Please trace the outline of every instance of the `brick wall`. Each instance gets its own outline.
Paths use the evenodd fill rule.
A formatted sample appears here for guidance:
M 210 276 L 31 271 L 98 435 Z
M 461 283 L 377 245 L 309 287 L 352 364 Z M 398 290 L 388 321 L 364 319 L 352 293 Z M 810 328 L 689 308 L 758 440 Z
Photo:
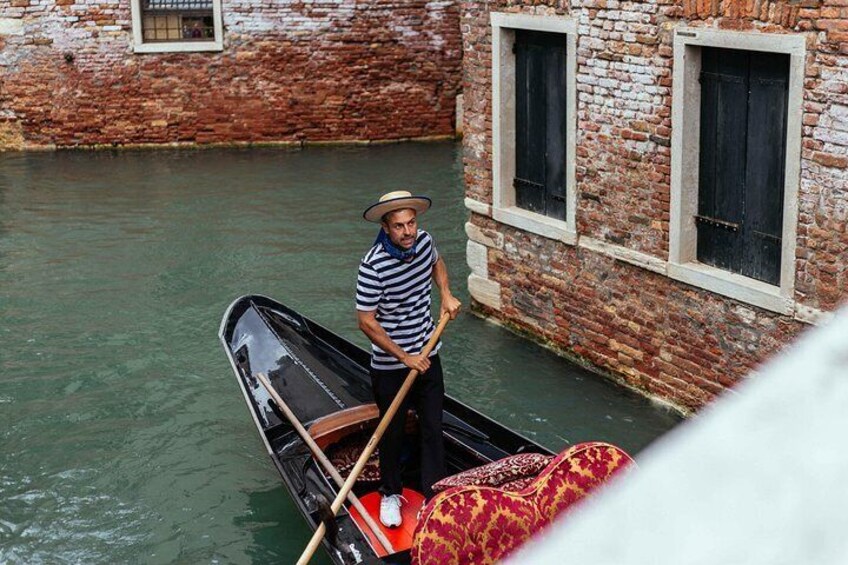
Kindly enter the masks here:
M 310 2 L 231 0 L 223 1 L 224 50 L 217 53 L 133 54 L 130 0 L 0 0 L 0 146 L 155 143 L 266 142 L 314 140 L 381 140 L 451 134 L 460 74 L 461 47 L 457 4 L 451 0 L 399 0 Z
M 689 410 L 704 406 L 796 336 L 806 325 L 790 318 L 740 303 L 672 280 L 581 247 L 559 244 L 549 239 L 500 225 L 488 218 L 477 217 L 472 220 L 480 228 L 501 232 L 503 243 L 488 250 L 489 277 L 501 285 L 501 310 L 478 305 L 485 313 L 500 318 L 556 347 L 608 372 L 628 385 Z
M 472 212 L 469 229 L 472 239 L 486 246 L 484 272 L 500 295 L 476 304 L 481 310 L 531 333 L 645 391 L 689 409 L 697 409 L 734 384 L 759 363 L 783 347 L 808 326 L 801 315 L 781 315 L 672 280 L 664 275 L 635 265 L 582 244 L 585 239 L 616 247 L 618 255 L 635 251 L 660 263 L 668 259 L 670 202 L 673 29 L 680 25 L 805 35 L 807 44 L 795 291 L 796 311 L 829 312 L 848 296 L 848 1 L 844 0 L 758 1 L 588 0 L 490 3 L 466 0 L 462 3 L 465 175 Z M 489 11 L 569 16 L 577 20 L 577 246 L 516 230 L 490 219 L 485 208 L 492 203 L 491 33 Z

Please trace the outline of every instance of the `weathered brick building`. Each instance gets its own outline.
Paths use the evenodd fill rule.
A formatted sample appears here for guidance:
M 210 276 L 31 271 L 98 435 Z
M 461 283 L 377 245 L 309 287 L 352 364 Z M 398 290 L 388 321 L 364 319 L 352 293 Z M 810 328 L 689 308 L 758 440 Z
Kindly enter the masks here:
M 731 386 L 811 324 L 826 320 L 848 290 L 848 0 L 687 0 L 532 2 L 463 0 L 465 177 L 467 181 L 469 289 L 481 310 L 605 370 L 633 386 L 688 409 L 697 409 Z
M 0 0 L 0 147 L 65 146 L 96 144 L 269 142 L 339 140 L 389 140 L 453 134 L 456 96 L 460 79 L 461 48 L 458 5 L 452 0 L 333 0 L 329 1 L 291 0 L 264 2 L 253 0 Z

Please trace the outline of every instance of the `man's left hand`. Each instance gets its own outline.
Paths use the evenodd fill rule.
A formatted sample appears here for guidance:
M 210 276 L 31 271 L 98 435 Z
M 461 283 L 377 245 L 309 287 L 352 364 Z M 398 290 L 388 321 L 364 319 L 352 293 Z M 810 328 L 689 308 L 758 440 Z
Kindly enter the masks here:
M 440 313 L 440 318 L 445 315 L 449 315 L 451 320 L 455 319 L 461 308 L 461 302 L 452 295 L 442 297 Z

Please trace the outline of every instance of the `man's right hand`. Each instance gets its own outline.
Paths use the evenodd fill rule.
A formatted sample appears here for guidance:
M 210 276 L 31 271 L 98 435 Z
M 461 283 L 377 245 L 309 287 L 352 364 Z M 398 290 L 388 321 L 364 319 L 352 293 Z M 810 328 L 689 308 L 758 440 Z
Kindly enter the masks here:
M 420 374 L 426 372 L 430 367 L 430 362 L 429 358 L 422 355 L 407 355 L 401 360 L 408 368 L 417 370 Z

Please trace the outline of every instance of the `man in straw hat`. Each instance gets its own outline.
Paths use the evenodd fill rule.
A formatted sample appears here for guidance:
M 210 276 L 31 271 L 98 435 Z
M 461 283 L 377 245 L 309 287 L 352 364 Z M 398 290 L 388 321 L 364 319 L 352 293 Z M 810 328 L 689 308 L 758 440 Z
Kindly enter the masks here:
M 442 434 L 443 375 L 438 353 L 440 342 L 426 359 L 420 353 L 436 328 L 430 313 L 432 281 L 439 288 L 442 314 L 455 318 L 462 304 L 450 292 L 446 267 L 430 234 L 418 228 L 417 216 L 430 208 L 431 200 L 424 196 L 414 196 L 408 191 L 395 191 L 384 195 L 363 213 L 365 220 L 381 224 L 380 232 L 374 244 L 361 261 L 358 274 L 356 300 L 359 326 L 372 343 L 371 373 L 372 387 L 381 416 L 386 412 L 411 369 L 421 372 L 410 394 L 393 419 L 380 441 L 381 501 L 380 520 L 387 528 L 401 525 L 402 486 L 400 461 L 405 419 L 410 400 L 415 402 L 421 433 L 421 480 L 424 497 L 432 497 L 432 485 L 444 476 L 444 450 Z

